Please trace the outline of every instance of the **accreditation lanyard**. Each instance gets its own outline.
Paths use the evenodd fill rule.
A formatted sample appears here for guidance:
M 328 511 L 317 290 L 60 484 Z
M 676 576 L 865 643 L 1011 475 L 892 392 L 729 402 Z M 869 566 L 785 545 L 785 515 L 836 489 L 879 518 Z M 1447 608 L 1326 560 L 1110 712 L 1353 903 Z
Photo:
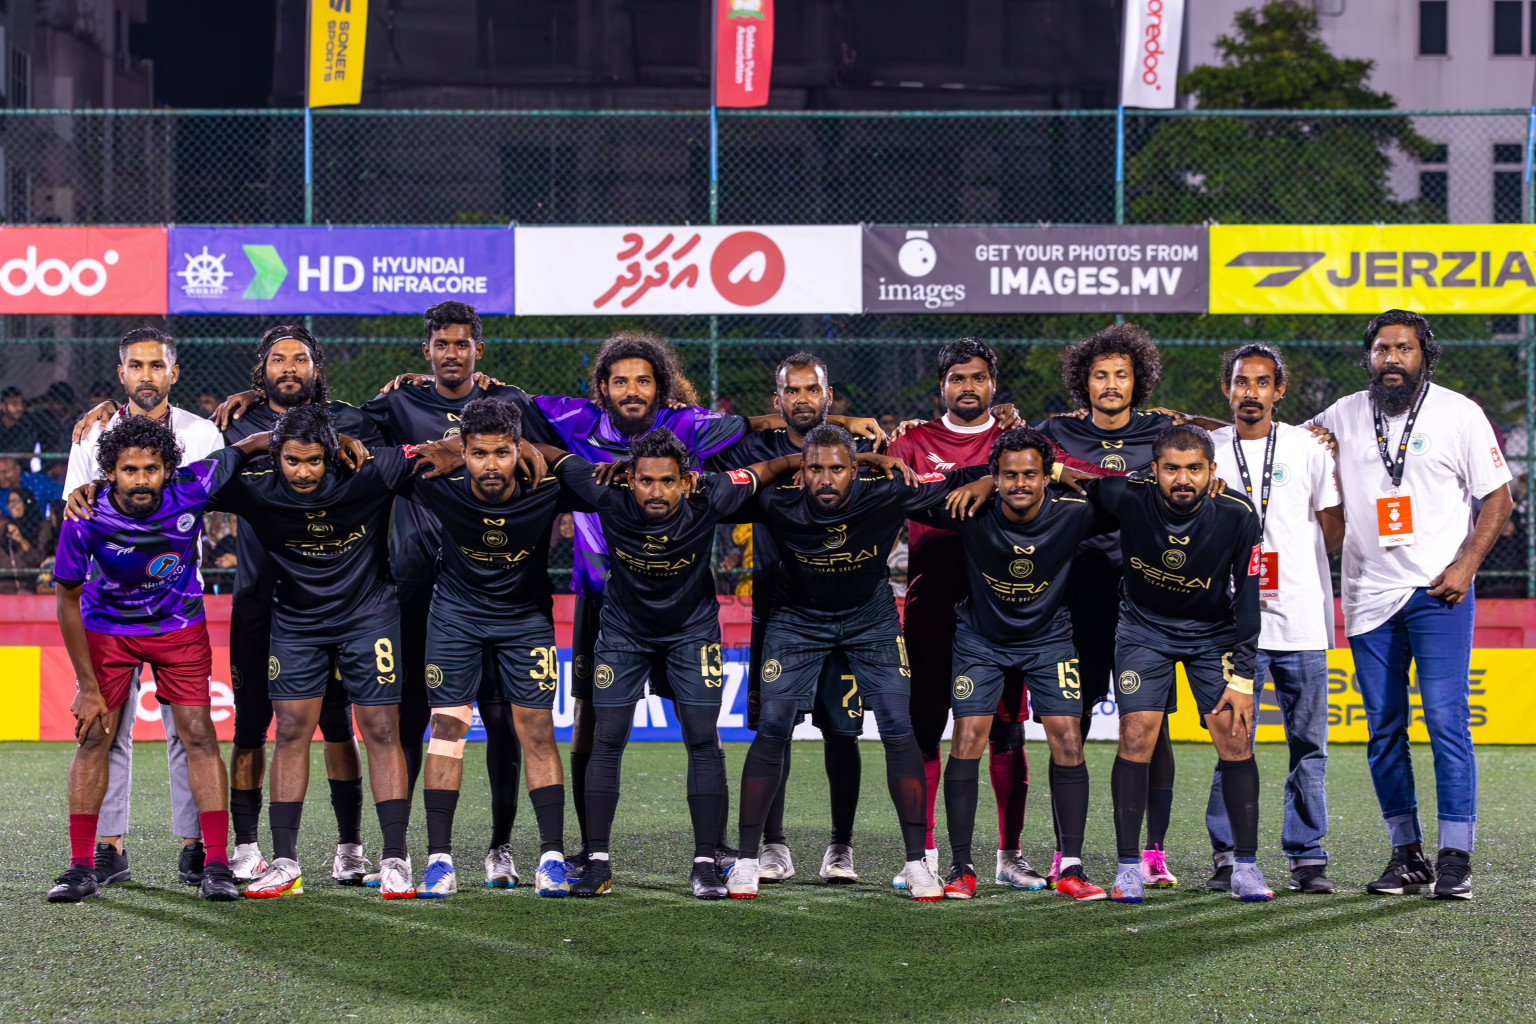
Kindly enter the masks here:
M 1378 453 L 1390 477 L 1394 494 L 1400 486 L 1405 471 L 1406 453 L 1415 422 L 1427 394 L 1427 383 L 1419 392 L 1407 416 L 1397 449 L 1395 460 L 1389 455 L 1389 446 L 1387 438 L 1388 426 L 1379 407 L 1373 401 L 1372 408 Z
M 1277 434 L 1276 428 L 1273 424 L 1267 436 L 1258 504 L 1261 532 L 1261 545 L 1271 490 L 1273 470 L 1273 464 Z M 1234 431 L 1233 442 L 1234 454 L 1245 491 L 1251 501 L 1253 497 L 1253 486 L 1241 441 Z

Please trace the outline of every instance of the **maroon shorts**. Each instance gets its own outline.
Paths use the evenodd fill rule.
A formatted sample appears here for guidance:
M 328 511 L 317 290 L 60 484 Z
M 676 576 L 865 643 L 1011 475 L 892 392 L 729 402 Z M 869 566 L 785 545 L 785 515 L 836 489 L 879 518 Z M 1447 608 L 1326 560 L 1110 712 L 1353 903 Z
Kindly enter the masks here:
M 205 620 L 168 633 L 152 635 L 116 635 L 87 630 L 86 634 L 91 660 L 105 704 L 109 710 L 115 710 L 126 702 L 134 670 L 142 664 L 148 664 L 152 670 L 157 700 L 162 704 L 209 706 L 212 653 Z

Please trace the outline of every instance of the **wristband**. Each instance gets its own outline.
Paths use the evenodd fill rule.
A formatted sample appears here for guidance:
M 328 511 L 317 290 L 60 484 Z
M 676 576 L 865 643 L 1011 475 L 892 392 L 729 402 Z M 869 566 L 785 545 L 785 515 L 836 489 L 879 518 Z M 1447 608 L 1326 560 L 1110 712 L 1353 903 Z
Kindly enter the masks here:
M 1235 675 L 1230 675 L 1227 679 L 1227 684 L 1228 688 L 1240 693 L 1251 696 L 1253 692 L 1254 686 L 1253 680 Z

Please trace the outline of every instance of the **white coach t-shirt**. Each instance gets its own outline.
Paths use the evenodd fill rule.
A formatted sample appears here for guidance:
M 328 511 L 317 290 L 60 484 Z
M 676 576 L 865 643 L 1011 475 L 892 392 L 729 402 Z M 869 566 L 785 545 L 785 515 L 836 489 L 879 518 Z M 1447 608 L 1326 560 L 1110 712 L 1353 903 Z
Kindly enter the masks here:
M 1390 619 L 1418 588 L 1423 588 L 1460 557 L 1473 530 L 1473 503 L 1512 479 L 1487 417 L 1475 403 L 1453 391 L 1430 383 L 1408 442 L 1402 481 L 1395 494 L 1387 467 L 1379 454 L 1372 407 L 1367 390 L 1345 396 L 1312 420 L 1333 432 L 1338 442 L 1337 470 L 1346 516 L 1342 572 L 1343 605 L 1347 635 L 1366 633 Z M 1381 536 L 1397 526 L 1386 522 L 1396 509 L 1382 500 L 1407 496 L 1411 505 L 1412 543 L 1383 546 Z M 1395 460 L 1408 414 L 1386 418 L 1388 456 Z
M 1332 588 L 1326 549 L 1317 513 L 1341 503 L 1332 459 L 1326 448 L 1307 429 L 1277 422 L 1270 499 L 1264 521 L 1262 548 L 1265 559 L 1273 562 L 1277 582 L 1272 589 L 1261 589 L 1261 649 L 1281 651 L 1325 650 L 1333 648 L 1334 629 Z M 1233 448 L 1235 429 L 1229 426 L 1213 432 L 1216 472 L 1233 494 L 1245 495 L 1242 477 Z M 1241 442 L 1253 491 L 1249 501 L 1259 509 L 1267 439 Z
M 205 459 L 225 446 L 222 434 L 212 421 L 176 407 L 169 407 L 169 427 L 183 447 L 181 462 L 183 466 Z M 99 440 L 103 432 L 119 424 L 125 417 L 125 407 L 118 410 L 104 425 L 96 424 L 83 440 L 72 445 L 64 487 L 66 498 L 75 488 L 103 476 L 96 462 Z

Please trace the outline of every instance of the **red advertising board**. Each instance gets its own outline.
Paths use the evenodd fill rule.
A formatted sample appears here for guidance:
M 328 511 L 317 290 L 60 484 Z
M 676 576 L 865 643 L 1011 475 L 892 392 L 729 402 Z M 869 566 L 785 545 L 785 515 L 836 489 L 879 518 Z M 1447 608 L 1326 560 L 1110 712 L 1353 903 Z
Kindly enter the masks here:
M 167 309 L 167 235 L 164 227 L 56 227 L 12 226 L 0 228 L 0 313 L 47 314 L 165 314 Z
M 772 0 L 716 0 L 715 104 L 724 107 L 756 107 L 766 105 L 771 77 L 774 14 Z

